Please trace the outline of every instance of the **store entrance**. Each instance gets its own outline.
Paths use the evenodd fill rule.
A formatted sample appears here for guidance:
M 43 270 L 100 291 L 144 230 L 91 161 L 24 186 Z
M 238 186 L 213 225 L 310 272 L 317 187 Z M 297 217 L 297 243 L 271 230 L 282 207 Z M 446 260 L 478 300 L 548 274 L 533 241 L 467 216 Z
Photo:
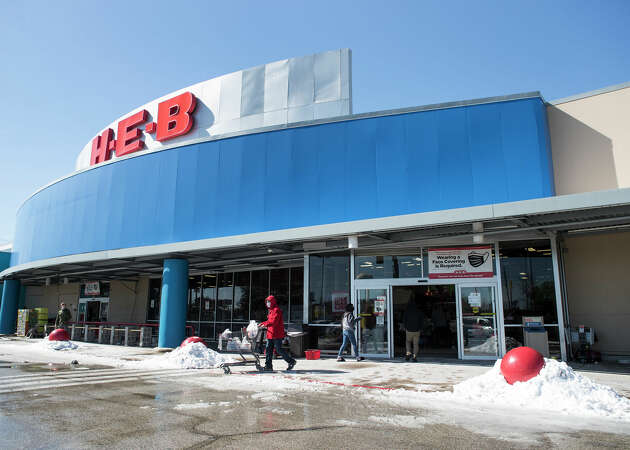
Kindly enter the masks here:
M 418 358 L 427 357 L 458 357 L 457 334 L 456 292 L 453 284 L 447 285 L 399 286 L 392 286 L 393 324 L 393 338 L 394 356 L 403 357 L 406 351 L 405 315 L 410 307 L 410 302 L 415 302 L 419 313 L 421 325 L 419 353 Z

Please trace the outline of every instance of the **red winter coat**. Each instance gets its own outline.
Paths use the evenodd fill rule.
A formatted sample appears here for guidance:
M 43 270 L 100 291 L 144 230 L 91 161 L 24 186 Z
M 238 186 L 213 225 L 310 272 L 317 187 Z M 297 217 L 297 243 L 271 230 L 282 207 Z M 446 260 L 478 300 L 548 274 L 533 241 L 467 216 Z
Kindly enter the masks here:
M 263 322 L 258 326 L 263 327 L 267 327 L 267 332 L 266 339 L 281 339 L 285 337 L 285 334 L 282 310 L 277 306 L 276 297 L 270 296 L 265 300 L 270 302 L 270 305 L 268 309 L 268 316 L 267 321 Z

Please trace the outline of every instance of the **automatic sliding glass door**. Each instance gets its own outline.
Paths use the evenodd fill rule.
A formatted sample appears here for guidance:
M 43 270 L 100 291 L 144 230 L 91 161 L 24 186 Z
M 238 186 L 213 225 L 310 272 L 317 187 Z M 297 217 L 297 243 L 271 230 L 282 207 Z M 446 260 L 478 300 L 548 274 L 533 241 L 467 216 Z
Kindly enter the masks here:
M 360 354 L 370 357 L 389 357 L 391 353 L 389 336 L 390 334 L 389 325 L 391 321 L 390 310 L 389 288 L 377 288 L 373 289 L 357 289 L 357 308 L 356 313 L 359 320 L 359 335 L 357 336 Z
M 460 341 L 461 355 L 463 359 L 494 359 L 498 358 L 499 339 L 497 320 L 496 290 L 494 285 L 483 284 L 462 284 L 458 285 L 460 310 L 459 319 Z

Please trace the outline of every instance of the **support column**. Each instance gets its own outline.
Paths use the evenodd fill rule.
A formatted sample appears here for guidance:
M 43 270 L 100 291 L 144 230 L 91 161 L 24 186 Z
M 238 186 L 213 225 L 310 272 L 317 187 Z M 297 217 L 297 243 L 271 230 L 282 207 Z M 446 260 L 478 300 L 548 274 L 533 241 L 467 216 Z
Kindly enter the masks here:
M 0 334 L 12 334 L 16 332 L 16 326 L 18 306 L 20 291 L 20 280 L 5 280 L 0 309 Z
M 185 330 L 188 287 L 188 261 L 184 259 L 164 259 L 162 282 L 159 331 L 158 347 L 163 348 L 174 348 L 180 345 L 186 336 Z

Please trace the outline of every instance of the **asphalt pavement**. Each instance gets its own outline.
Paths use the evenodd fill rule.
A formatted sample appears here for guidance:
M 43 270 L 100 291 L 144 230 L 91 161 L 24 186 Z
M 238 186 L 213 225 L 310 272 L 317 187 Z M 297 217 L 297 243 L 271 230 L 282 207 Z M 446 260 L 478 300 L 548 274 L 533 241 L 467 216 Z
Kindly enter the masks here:
M 128 448 L 356 448 L 534 448 L 546 447 L 569 448 L 630 448 L 629 435 L 589 431 L 573 433 L 535 433 L 528 439 L 510 437 L 507 429 L 505 437 L 493 436 L 443 421 L 437 424 L 430 410 L 401 408 L 374 401 L 352 389 L 334 389 L 316 392 L 301 391 L 284 393 L 229 390 L 211 387 L 213 380 L 226 376 L 211 370 L 193 371 L 172 370 L 154 371 L 81 367 L 66 365 L 0 363 L 0 434 L 3 448 L 95 448 L 99 447 Z

